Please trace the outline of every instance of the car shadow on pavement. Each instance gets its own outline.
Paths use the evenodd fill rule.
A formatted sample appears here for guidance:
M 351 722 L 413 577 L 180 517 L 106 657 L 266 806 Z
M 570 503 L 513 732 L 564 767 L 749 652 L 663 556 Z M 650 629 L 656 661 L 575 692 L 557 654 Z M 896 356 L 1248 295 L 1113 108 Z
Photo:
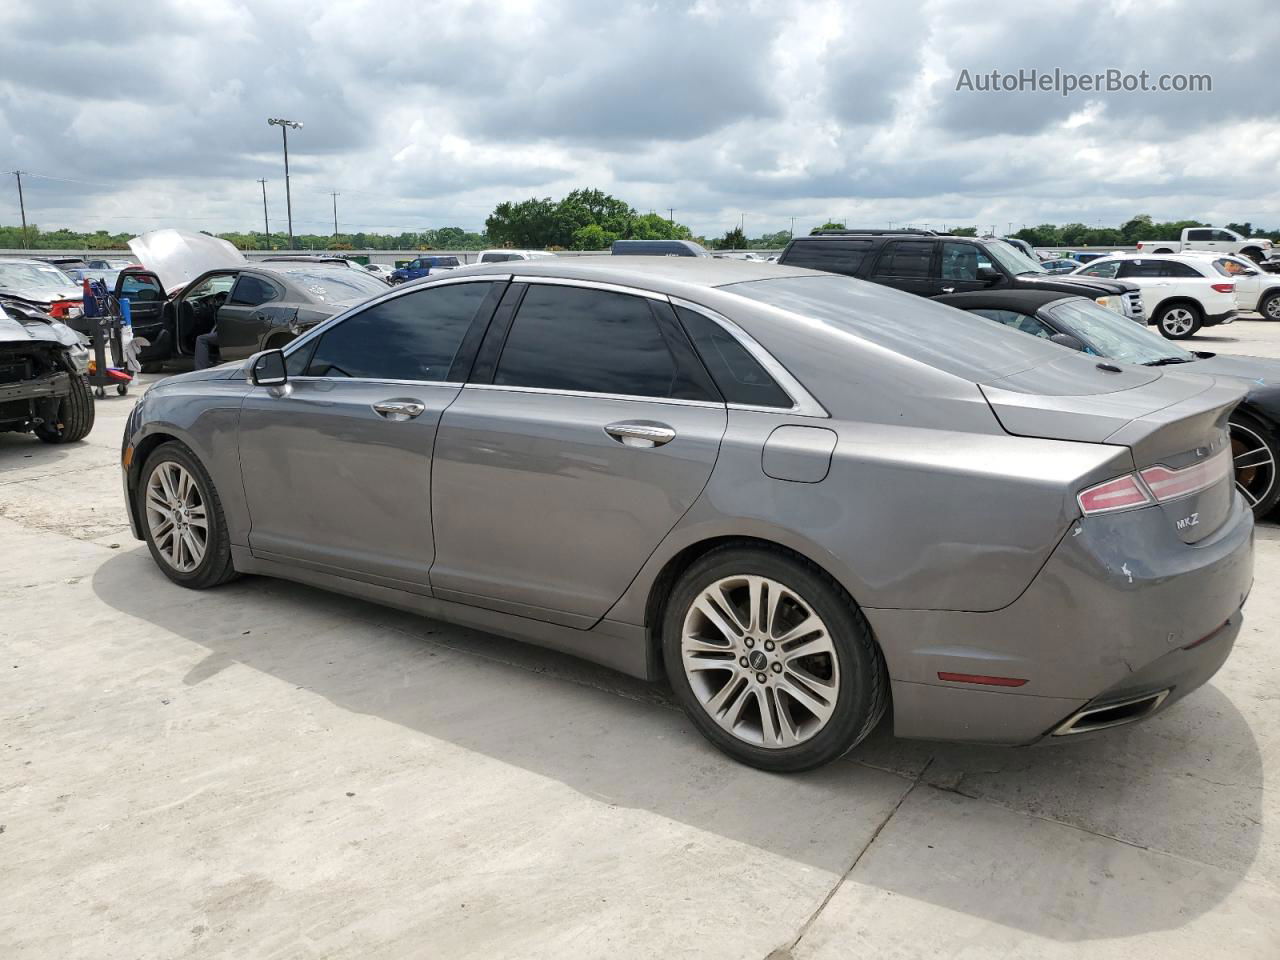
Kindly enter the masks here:
M 839 876 L 860 861 L 845 886 L 866 885 L 1052 939 L 1074 941 L 1177 929 L 1226 900 L 1251 868 L 1261 843 L 1262 761 L 1253 732 L 1233 703 L 1211 684 L 1149 721 L 1102 737 L 1035 749 L 1001 749 L 896 740 L 884 725 L 845 760 L 799 776 L 770 775 L 733 763 L 707 744 L 673 705 L 666 691 L 564 655 L 290 583 L 251 577 L 199 594 L 169 584 L 142 548 L 115 554 L 95 571 L 92 588 L 105 604 L 207 649 L 182 678 L 186 686 L 235 683 L 233 667 L 242 665 L 324 698 L 335 705 L 548 777 L 607 804 L 644 810 Z M 992 879 L 1035 867 L 1024 883 L 1040 887 L 1022 903 L 1010 903 L 1011 883 Z M 912 844 L 893 831 L 896 822 L 924 824 L 938 836 Z M 1168 867 L 1191 876 L 1170 895 Z M 959 860 L 946 861 L 946 842 L 960 846 Z M 1122 868 L 1116 863 L 1131 855 L 1148 859 Z

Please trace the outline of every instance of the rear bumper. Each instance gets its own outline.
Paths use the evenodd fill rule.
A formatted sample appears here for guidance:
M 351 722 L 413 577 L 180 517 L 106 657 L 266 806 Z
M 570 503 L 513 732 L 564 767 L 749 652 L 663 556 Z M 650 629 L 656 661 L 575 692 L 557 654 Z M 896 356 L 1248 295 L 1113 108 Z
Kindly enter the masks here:
M 1232 323 L 1237 317 L 1239 312 L 1235 309 L 1231 309 L 1220 313 L 1206 315 L 1203 326 L 1212 326 Z
M 999 611 L 983 612 L 865 609 L 883 649 L 893 684 L 895 733 L 905 737 L 1012 744 L 1030 743 L 1045 737 L 1080 709 L 1170 691 L 1156 709 L 1161 711 L 1209 679 L 1228 655 L 1242 621 L 1240 610 L 1252 584 L 1253 540 L 1252 515 L 1235 495 L 1227 521 L 1209 537 L 1191 546 L 1182 542 L 1159 507 L 1077 521 L 1031 584 L 1017 600 Z M 940 681 L 939 673 L 1016 678 L 1027 682 L 1015 688 Z

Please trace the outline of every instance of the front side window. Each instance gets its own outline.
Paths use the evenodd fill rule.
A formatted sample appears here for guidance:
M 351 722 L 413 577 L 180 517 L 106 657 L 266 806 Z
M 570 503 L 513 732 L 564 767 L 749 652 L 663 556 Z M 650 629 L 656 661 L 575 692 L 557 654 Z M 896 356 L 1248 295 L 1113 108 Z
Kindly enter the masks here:
M 463 337 L 493 284 L 485 282 L 472 282 L 428 288 L 380 302 L 348 318 L 321 334 L 305 368 L 306 375 L 314 377 L 420 381 L 446 381 Z
M 493 263 L 510 261 L 516 259 L 515 255 L 500 253 L 486 253 L 481 256 L 479 262 L 482 263 Z
M 1095 262 L 1084 269 L 1079 271 L 1080 275 L 1111 279 L 1115 278 L 1120 267 L 1120 261 L 1105 261 L 1103 262 Z
M 222 274 L 210 277 L 196 285 L 187 292 L 184 298 L 189 301 L 199 300 L 221 294 L 225 296 L 234 284 L 236 280 L 236 274 Z
M 980 250 L 975 244 L 946 241 L 942 246 L 941 275 L 943 279 L 974 281 L 978 280 L 978 270 L 980 266 L 990 266 L 989 258 L 980 255 Z
M 887 244 L 877 264 L 877 275 L 886 277 L 911 278 L 929 278 L 934 243 L 930 241 L 895 241 Z
M 1224 230 L 1216 230 L 1212 232 L 1214 240 L 1231 242 L 1237 240 L 1236 236 L 1229 232 Z
M 705 394 L 688 395 L 690 387 L 682 376 L 646 299 L 624 294 L 570 286 L 536 284 L 529 287 L 515 317 L 500 356 L 493 382 L 501 385 L 660 398 L 706 399 Z

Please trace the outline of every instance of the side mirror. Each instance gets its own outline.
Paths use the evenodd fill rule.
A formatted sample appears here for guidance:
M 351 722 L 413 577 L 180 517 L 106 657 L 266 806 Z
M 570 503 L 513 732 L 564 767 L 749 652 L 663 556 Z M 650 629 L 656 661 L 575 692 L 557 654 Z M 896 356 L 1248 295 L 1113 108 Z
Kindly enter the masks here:
M 1085 344 L 1079 339 L 1071 334 L 1059 333 L 1050 336 L 1050 341 L 1083 353 L 1086 349 Z
M 979 266 L 977 269 L 977 279 L 988 284 L 994 283 L 1001 279 L 1001 275 L 999 271 L 992 267 L 988 266 Z
M 252 358 L 250 368 L 252 382 L 256 385 L 268 386 L 285 384 L 288 378 L 284 354 L 279 348 L 258 353 Z

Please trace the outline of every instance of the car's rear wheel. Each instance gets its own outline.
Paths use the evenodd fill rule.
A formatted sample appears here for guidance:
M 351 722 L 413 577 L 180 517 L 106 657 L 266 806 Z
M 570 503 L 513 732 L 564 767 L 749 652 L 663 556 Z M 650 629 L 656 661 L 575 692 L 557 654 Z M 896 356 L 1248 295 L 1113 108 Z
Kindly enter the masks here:
M 1187 303 L 1175 303 L 1161 308 L 1155 319 L 1156 324 L 1162 334 L 1168 339 L 1185 339 L 1194 335 L 1202 327 L 1203 317 L 1197 306 Z
M 232 565 L 229 539 L 220 500 L 205 468 L 190 450 L 179 442 L 169 441 L 155 448 L 144 465 L 138 492 L 138 509 L 148 546 L 155 562 L 170 579 L 183 586 L 199 589 L 215 586 L 233 579 L 237 575 Z
M 1260 519 L 1270 514 L 1280 500 L 1280 485 L 1277 481 L 1277 464 L 1280 460 L 1280 438 L 1254 417 L 1239 411 L 1232 416 L 1229 424 L 1236 487 L 1252 509 L 1256 518 Z
M 703 735 L 735 759 L 765 770 L 790 772 L 808 769 L 837 758 L 859 743 L 881 719 L 888 700 L 888 682 L 883 660 L 865 619 L 849 596 L 832 578 L 786 550 L 728 546 L 713 550 L 694 563 L 678 580 L 668 600 L 663 621 L 663 647 L 667 676 L 680 703 Z
M 55 421 L 42 423 L 34 429 L 36 436 L 45 443 L 58 444 L 76 442 L 88 435 L 94 425 L 96 412 L 91 389 L 86 378 L 80 375 L 72 375 L 69 395 L 61 399 Z
M 1273 320 L 1280 320 L 1280 290 L 1269 292 L 1263 299 L 1258 307 L 1258 311 L 1263 317 Z

